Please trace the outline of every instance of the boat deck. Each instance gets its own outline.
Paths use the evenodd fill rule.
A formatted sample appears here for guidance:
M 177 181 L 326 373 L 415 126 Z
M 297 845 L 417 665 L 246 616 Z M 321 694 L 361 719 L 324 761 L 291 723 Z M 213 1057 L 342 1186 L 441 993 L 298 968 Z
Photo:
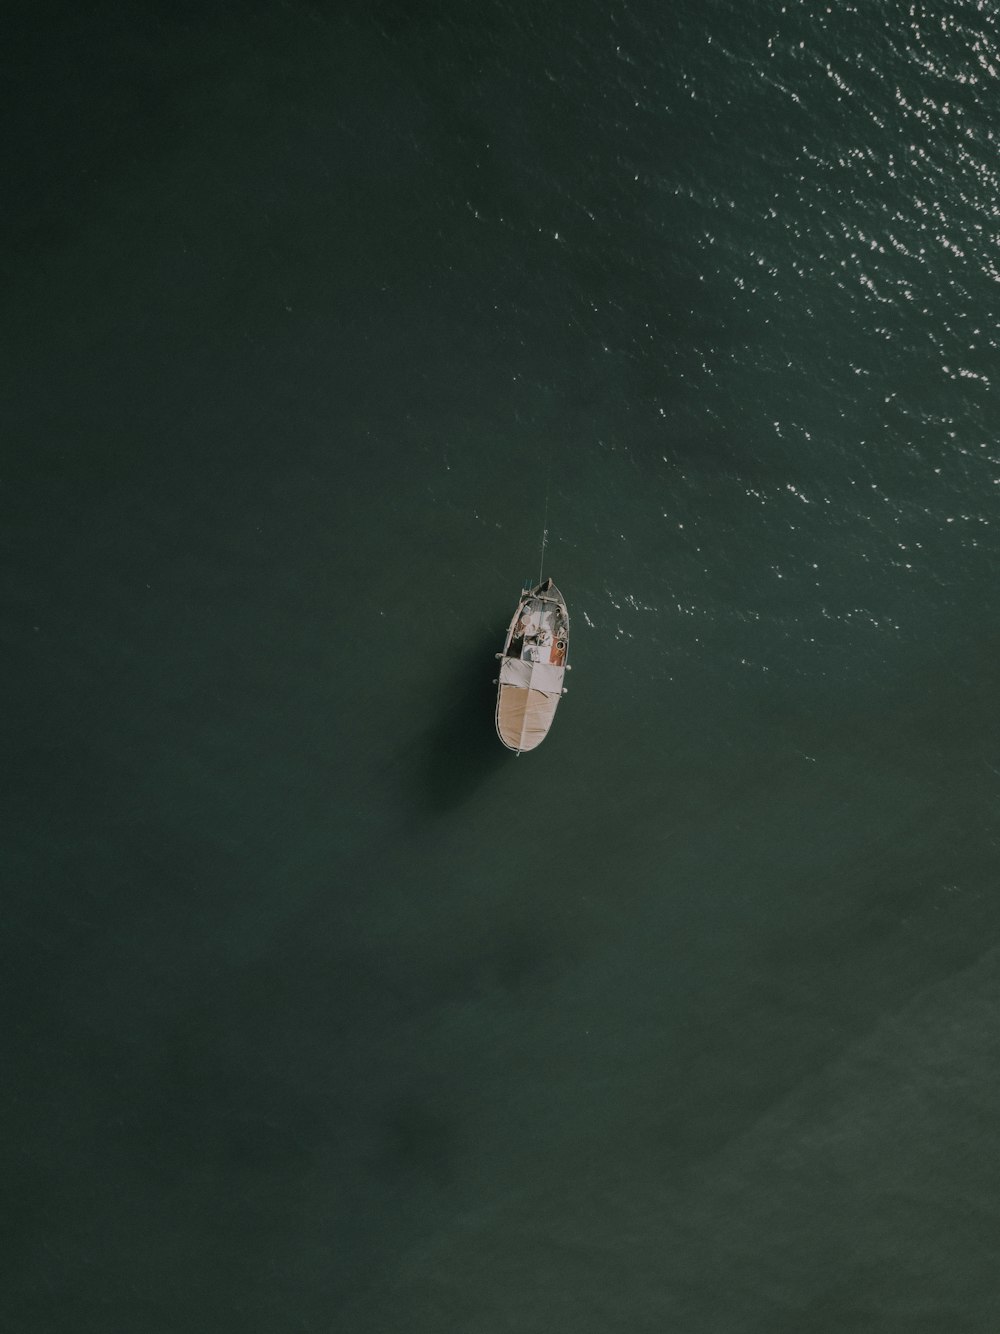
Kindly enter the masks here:
M 520 609 L 506 652 L 506 656 L 531 662 L 563 666 L 566 660 L 567 630 L 559 603 L 549 599 L 532 596 L 526 599 Z

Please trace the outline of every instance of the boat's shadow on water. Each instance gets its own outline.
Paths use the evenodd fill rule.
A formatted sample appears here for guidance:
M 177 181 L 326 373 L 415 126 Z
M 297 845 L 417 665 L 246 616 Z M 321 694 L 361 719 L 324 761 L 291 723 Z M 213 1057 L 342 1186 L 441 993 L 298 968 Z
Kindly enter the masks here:
M 426 754 L 418 770 L 418 800 L 430 811 L 440 813 L 456 807 L 473 796 L 482 783 L 511 757 L 501 744 L 495 729 L 496 688 L 492 683 L 499 665 L 495 660 L 496 635 L 473 642 L 454 658 L 454 668 L 437 700 L 438 718 L 426 736 Z

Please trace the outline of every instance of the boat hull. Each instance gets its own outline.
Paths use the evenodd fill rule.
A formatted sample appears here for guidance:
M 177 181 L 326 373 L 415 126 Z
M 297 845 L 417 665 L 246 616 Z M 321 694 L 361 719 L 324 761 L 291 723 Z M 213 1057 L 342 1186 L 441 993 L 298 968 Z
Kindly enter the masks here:
M 550 579 L 523 593 L 508 630 L 501 659 L 496 710 L 496 729 L 501 742 L 516 753 L 533 750 L 546 738 L 564 690 L 563 679 L 568 666 L 569 619 L 565 601 Z

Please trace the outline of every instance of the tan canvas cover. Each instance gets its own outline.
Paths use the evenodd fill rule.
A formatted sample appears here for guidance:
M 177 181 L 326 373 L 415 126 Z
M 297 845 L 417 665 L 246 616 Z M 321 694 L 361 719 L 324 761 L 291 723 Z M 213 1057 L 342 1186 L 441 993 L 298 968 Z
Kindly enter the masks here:
M 512 749 L 526 751 L 533 749 L 543 740 L 550 726 L 560 696 L 556 694 L 549 695 L 537 690 L 508 685 L 500 685 L 497 707 L 497 729 L 503 742 Z

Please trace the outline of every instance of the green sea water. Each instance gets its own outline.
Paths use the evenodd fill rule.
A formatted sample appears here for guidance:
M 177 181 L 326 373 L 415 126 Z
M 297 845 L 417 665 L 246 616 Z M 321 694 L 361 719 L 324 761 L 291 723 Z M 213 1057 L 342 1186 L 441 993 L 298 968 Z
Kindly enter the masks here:
M 4 197 L 4 637 L 12 678 L 5 723 L 5 1328 L 61 1334 L 391 1334 L 841 1334 L 992 1334 L 1000 1325 L 997 826 L 998 314 L 998 19 L 980 4 L 673 3 L 156 5 L 16 9 L 5 56 L 13 96 Z M 570 690 L 540 751 L 514 759 L 493 732 L 494 661 L 523 579 L 536 576 L 545 525 L 545 565 L 570 604 Z

